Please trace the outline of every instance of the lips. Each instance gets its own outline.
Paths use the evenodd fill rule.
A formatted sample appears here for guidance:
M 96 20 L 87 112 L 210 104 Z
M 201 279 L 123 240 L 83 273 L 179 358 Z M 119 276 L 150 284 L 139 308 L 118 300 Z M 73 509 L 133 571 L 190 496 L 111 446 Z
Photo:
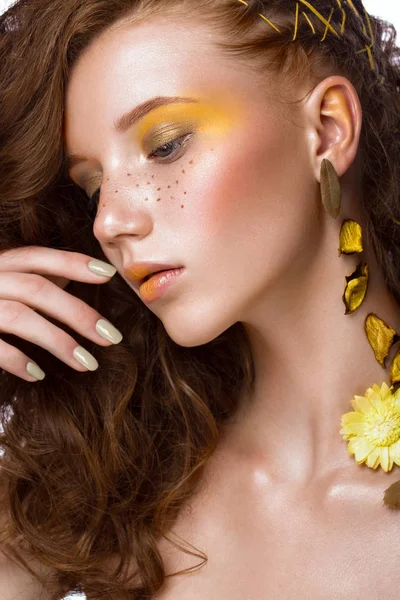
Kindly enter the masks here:
M 133 283 L 137 288 L 151 277 L 157 273 L 178 269 L 183 267 L 170 264 L 153 262 L 138 262 L 128 265 L 124 270 L 124 274 L 127 279 Z
M 143 278 L 142 278 L 140 283 L 142 284 L 143 283 L 149 279 L 154 275 L 155 275 L 159 273 L 166 272 L 172 269 L 162 269 L 164 270 L 155 271 L 147 275 Z

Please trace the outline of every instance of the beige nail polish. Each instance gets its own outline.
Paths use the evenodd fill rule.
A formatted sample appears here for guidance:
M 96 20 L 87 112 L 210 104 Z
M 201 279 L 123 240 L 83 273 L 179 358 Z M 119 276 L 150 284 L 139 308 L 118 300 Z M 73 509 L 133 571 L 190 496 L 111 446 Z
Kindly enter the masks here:
M 45 376 L 45 374 L 40 367 L 36 364 L 32 362 L 28 362 L 26 369 L 29 375 L 33 377 L 38 380 L 43 380 Z
M 113 342 L 111 343 L 117 344 L 121 342 L 123 338 L 122 334 L 109 322 L 103 319 L 99 319 L 96 324 L 96 330 L 101 336 L 107 340 Z
M 91 371 L 93 371 L 97 369 L 99 365 L 95 357 L 82 347 L 78 345 L 73 352 L 73 354 L 77 361 Z
M 113 266 L 106 262 L 94 259 L 88 263 L 88 268 L 93 272 L 98 275 L 109 277 L 111 277 L 116 274 L 117 269 Z

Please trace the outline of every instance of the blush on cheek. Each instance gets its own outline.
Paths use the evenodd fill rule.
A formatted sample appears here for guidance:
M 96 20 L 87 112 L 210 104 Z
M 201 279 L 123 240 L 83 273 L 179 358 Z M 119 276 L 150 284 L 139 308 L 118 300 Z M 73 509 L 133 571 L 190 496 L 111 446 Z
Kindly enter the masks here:
M 226 227 L 231 220 L 236 220 L 236 216 L 250 209 L 248 202 L 248 195 L 254 193 L 251 190 L 253 186 L 249 177 L 248 169 L 241 156 L 227 155 L 226 154 L 219 158 L 218 154 L 215 154 L 213 163 L 208 170 L 208 183 L 205 193 L 208 199 L 207 203 L 209 223 L 210 228 L 215 231 L 222 227 Z

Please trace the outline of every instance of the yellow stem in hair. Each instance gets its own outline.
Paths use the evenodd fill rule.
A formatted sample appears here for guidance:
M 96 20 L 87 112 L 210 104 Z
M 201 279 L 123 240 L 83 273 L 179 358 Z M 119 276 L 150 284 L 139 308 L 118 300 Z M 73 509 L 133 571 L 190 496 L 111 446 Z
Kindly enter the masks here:
M 338 33 L 336 31 L 317 10 L 306 0 L 299 0 L 300 2 L 306 6 L 324 23 L 332 33 L 339 37 Z
M 375 66 L 371 49 L 372 44 L 371 46 L 367 46 L 367 50 L 369 58 L 371 69 L 374 70 L 375 68 Z
M 372 43 L 374 43 L 374 37 L 372 28 L 371 23 L 368 12 L 366 10 L 364 6 L 364 11 L 366 19 L 367 19 L 368 27 L 369 27 L 370 35 Z
M 298 20 L 299 8 L 299 4 L 300 3 L 296 2 L 296 10 L 295 27 L 294 32 L 293 41 L 296 39 L 298 27 Z
M 332 8 L 331 11 L 329 18 L 327 22 L 327 26 L 326 26 L 324 34 L 322 40 L 321 38 L 321 42 L 325 40 L 328 30 L 328 26 L 332 17 L 334 10 L 334 8 Z
M 272 22 L 263 15 L 259 13 L 259 16 L 264 20 L 279 33 L 283 33 L 279 30 L 279 28 L 275 26 Z
M 356 54 L 366 52 L 368 53 L 371 69 L 374 70 L 375 68 L 375 66 L 372 53 L 371 50 L 372 44 L 370 45 L 368 45 L 363 49 L 355 52 L 358 53 Z
M 341 9 L 342 10 L 341 0 L 337 0 L 337 2 L 340 10 Z
M 279 33 L 282 34 L 282 33 L 277 26 L 276 26 L 267 18 L 263 15 L 259 13 L 258 12 L 258 16 L 259 16 L 272 27 Z M 241 3 L 247 7 L 249 6 L 248 2 L 247 2 L 244 0 L 236 0 Z
M 315 29 L 310 19 L 307 14 L 303 11 L 302 12 L 302 13 L 306 19 L 310 26 L 312 30 L 313 34 L 315 34 Z
M 360 16 L 355 6 L 354 5 L 352 0 L 346 0 L 347 2 L 350 6 L 358 18 L 359 16 L 360 18 Z
M 342 35 L 344 33 L 344 29 L 347 16 L 346 12 L 342 8 L 343 16 L 341 27 L 341 31 Z

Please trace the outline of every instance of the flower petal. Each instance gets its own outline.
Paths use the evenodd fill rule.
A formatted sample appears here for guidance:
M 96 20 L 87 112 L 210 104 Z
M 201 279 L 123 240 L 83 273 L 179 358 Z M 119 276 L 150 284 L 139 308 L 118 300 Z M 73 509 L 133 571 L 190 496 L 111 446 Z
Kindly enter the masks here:
M 381 388 L 381 397 L 384 401 L 385 400 L 387 396 L 391 394 L 390 389 L 386 382 L 383 382 Z
M 374 352 L 376 359 L 383 368 L 385 368 L 385 361 L 391 349 L 396 333 L 394 329 L 373 313 L 369 313 L 365 320 L 365 331 L 368 340 Z
M 363 462 L 370 453 L 375 447 L 373 444 L 363 437 L 352 437 L 348 443 L 348 453 L 353 454 L 354 452 L 356 462 L 360 464 Z
M 382 400 L 380 394 L 376 392 L 372 392 L 368 398 L 371 403 L 374 407 L 377 412 L 381 412 L 385 407 L 385 404 Z
M 375 469 L 379 466 L 380 462 L 380 447 L 375 447 L 372 451 L 368 456 L 366 460 L 366 465 L 371 468 Z
M 342 434 L 349 436 L 349 435 L 362 436 L 365 434 L 365 424 L 363 423 L 350 423 L 346 425 L 345 425 L 341 431 L 339 432 Z
M 389 452 L 395 463 L 399 466 L 400 466 L 400 440 L 399 440 L 393 444 L 389 447 Z
M 382 448 L 381 446 L 381 466 L 384 471 L 387 472 L 391 469 L 393 465 L 393 461 L 390 461 L 389 456 L 389 449 L 387 446 L 383 446 Z M 391 462 L 391 466 L 390 468 L 390 464 Z
M 373 407 L 368 398 L 361 396 L 359 396 L 355 395 L 351 402 L 355 411 L 360 412 L 364 414 L 370 414 L 373 409 Z
M 364 422 L 364 417 L 363 413 L 359 412 L 355 412 L 351 411 L 342 415 L 341 420 L 342 418 L 342 424 L 345 425 L 352 423 L 360 423 Z

